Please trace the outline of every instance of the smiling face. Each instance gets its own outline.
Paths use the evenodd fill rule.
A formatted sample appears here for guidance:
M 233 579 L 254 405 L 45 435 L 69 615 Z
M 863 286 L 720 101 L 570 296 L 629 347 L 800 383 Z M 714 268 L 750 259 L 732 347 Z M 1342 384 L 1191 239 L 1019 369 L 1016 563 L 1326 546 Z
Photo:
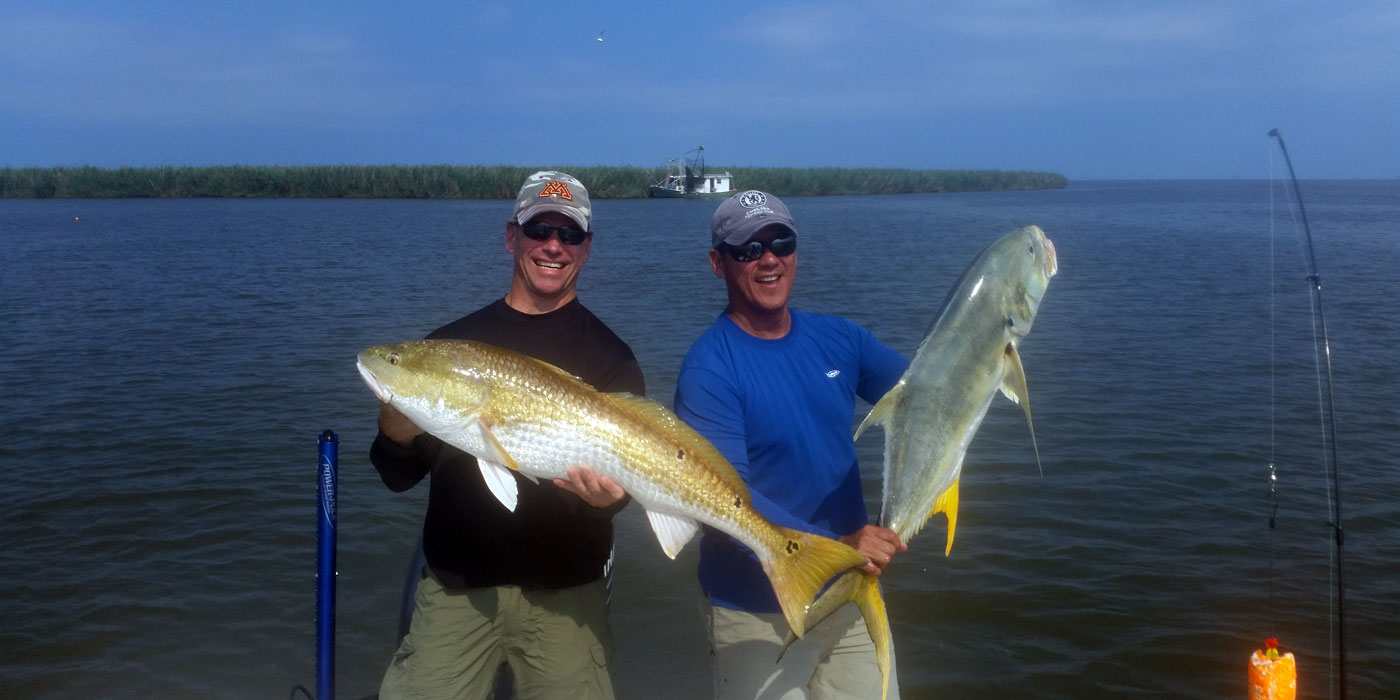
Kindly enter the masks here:
M 573 300 L 578 273 L 588 256 L 591 246 L 591 236 L 578 245 L 564 244 L 556 233 L 543 242 L 526 237 L 518 224 L 507 224 L 505 237 L 506 249 L 513 254 L 515 262 L 511 287 L 505 298 L 507 304 L 518 311 L 534 314 L 545 313 L 559 308 Z M 555 212 L 547 212 L 522 223 L 577 228 L 578 224 L 566 215 Z
M 725 280 L 729 304 L 728 312 L 731 319 L 751 335 L 768 338 L 780 337 L 786 334 L 790 326 L 787 304 L 793 286 L 797 264 L 797 252 L 781 258 L 765 247 L 759 259 L 747 262 L 737 262 L 727 251 L 714 249 L 710 250 L 710 263 L 715 275 Z M 761 229 L 750 238 L 754 241 L 770 241 L 790 233 L 786 226 L 772 225 Z

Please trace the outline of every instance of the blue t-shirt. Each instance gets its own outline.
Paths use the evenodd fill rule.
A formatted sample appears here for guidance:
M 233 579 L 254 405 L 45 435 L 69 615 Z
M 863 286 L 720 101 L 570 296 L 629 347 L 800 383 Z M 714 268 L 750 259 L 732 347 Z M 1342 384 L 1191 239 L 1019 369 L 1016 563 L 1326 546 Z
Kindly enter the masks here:
M 897 382 L 909 362 L 859 325 L 839 317 L 792 310 L 789 334 L 775 340 L 752 337 L 724 314 L 698 338 L 685 357 L 678 379 L 674 406 L 676 414 L 705 437 L 733 464 L 750 488 L 755 509 L 775 524 L 832 537 L 850 534 L 868 523 L 852 435 L 855 395 L 874 403 Z M 706 526 L 701 545 L 698 575 L 702 589 L 713 605 L 753 612 L 779 612 L 780 606 L 753 552 L 729 536 Z

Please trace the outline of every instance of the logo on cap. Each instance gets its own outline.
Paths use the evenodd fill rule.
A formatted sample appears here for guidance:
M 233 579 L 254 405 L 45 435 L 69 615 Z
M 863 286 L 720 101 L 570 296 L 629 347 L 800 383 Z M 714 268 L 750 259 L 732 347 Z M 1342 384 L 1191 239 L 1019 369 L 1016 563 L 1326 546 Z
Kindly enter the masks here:
M 746 208 L 750 208 L 762 205 L 766 203 L 766 196 L 761 191 L 751 190 L 742 194 L 739 199 L 739 203 Z
M 540 197 L 547 197 L 553 195 L 557 195 L 572 202 L 573 198 L 566 184 L 558 181 L 549 181 L 537 196 Z

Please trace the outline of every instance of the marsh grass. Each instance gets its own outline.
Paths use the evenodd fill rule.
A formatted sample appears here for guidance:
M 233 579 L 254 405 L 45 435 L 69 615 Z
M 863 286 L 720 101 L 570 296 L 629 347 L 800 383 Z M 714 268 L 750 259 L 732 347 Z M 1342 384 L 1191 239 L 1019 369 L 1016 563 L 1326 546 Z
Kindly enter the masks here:
M 593 198 L 645 198 L 648 186 L 664 177 L 664 169 L 615 166 L 553 166 L 337 165 L 333 166 L 233 166 L 122 168 L 73 167 L 0 169 L 0 198 L 233 197 L 512 199 L 525 178 L 534 171 L 551 168 L 567 171 L 586 184 Z M 710 167 L 709 172 L 731 172 L 739 189 L 758 189 L 782 196 L 917 193 L 1046 189 L 1065 188 L 1068 179 L 1057 173 L 989 170 L 920 170 L 865 168 L 792 168 Z

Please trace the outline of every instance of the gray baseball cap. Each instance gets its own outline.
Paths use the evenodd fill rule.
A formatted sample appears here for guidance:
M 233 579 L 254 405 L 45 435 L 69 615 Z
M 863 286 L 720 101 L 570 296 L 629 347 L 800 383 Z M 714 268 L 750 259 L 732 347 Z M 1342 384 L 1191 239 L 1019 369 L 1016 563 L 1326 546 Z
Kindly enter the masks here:
M 784 226 L 796 236 L 797 232 L 795 223 L 787 207 L 775 196 L 756 190 L 749 190 L 729 197 L 717 208 L 712 218 L 712 248 L 724 243 L 738 245 L 746 242 L 758 231 L 766 226 L 773 224 Z
M 585 231 L 591 231 L 591 207 L 588 191 L 580 181 L 572 176 L 558 171 L 539 171 L 529 176 L 518 193 L 513 217 L 514 221 L 523 224 L 545 212 L 557 212 L 567 215 Z

